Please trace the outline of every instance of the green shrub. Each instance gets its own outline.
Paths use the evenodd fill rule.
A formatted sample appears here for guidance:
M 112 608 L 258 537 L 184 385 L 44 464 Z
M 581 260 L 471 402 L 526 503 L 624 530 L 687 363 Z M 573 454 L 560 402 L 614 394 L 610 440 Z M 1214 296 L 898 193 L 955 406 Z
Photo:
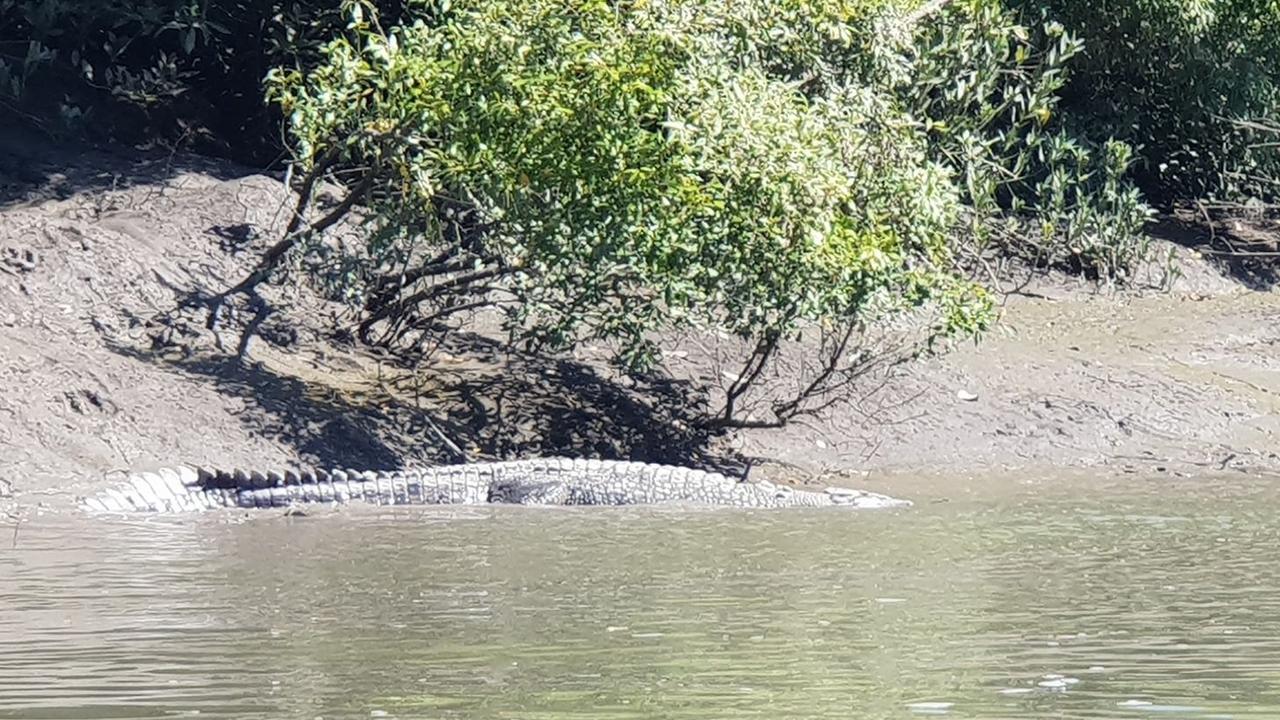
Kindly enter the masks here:
M 1081 41 L 1053 20 L 1028 27 L 997 0 L 965 0 L 950 4 L 937 20 L 920 28 L 911 75 L 902 86 L 911 111 L 929 130 L 932 155 L 955 170 L 963 202 L 968 210 L 967 226 L 958 235 L 977 240 L 973 249 L 981 259 L 993 248 L 1003 256 L 1017 255 L 1033 263 L 1065 267 L 1100 278 L 1123 280 L 1147 254 L 1146 238 L 1142 231 L 1149 214 L 1137 190 L 1126 179 L 1133 153 L 1129 145 L 1104 137 L 1095 143 L 1074 137 L 1060 118 L 1059 94 L 1082 48 Z
M 358 11 L 350 32 L 326 47 L 327 62 L 306 72 L 280 70 L 269 78 L 270 97 L 288 116 L 298 177 L 313 178 L 335 168 L 362 168 L 343 180 L 364 203 L 366 244 L 336 255 L 317 233 L 300 229 L 293 258 L 364 309 L 363 334 L 371 341 L 394 342 L 440 331 L 439 322 L 488 302 L 507 309 L 514 334 L 536 346 L 561 349 L 590 338 L 615 342 L 621 360 L 634 369 L 653 362 L 652 332 L 692 326 L 717 328 L 767 349 L 811 323 L 858 327 L 888 312 L 936 300 L 945 313 L 937 332 L 977 332 L 989 317 L 983 291 L 954 275 L 947 239 L 959 206 L 945 170 L 928 159 L 924 133 L 891 96 L 858 81 L 838 59 L 855 40 L 836 33 L 848 3 L 795 3 L 811 17 L 830 17 L 832 22 L 742 24 L 741 18 L 767 17 L 775 2 L 738 3 L 732 16 L 715 0 L 618 6 L 595 0 L 465 0 L 432 19 L 382 31 L 368 8 Z M 839 52 L 804 55 L 818 32 Z
M 138 109 L 153 123 L 206 129 L 235 156 L 269 157 L 282 117 L 298 205 L 285 235 L 250 276 L 223 295 L 248 294 L 282 267 L 293 268 L 358 309 L 360 335 L 368 342 L 414 346 L 438 336 L 478 307 L 500 307 L 515 339 L 534 347 L 564 349 L 586 340 L 608 340 L 631 369 L 654 362 L 654 332 L 696 326 L 741 338 L 749 353 L 728 390 L 721 422 L 736 422 L 735 404 L 792 338 L 815 328 L 832 340 L 800 397 L 771 404 L 772 422 L 785 422 L 867 366 L 861 331 L 922 305 L 939 311 L 925 337 L 978 333 L 990 319 L 990 301 L 957 263 L 959 253 L 984 263 L 991 251 L 1122 280 L 1145 251 L 1140 232 L 1147 212 L 1127 180 L 1130 146 L 1106 137 L 1076 137 L 1057 99 L 1081 46 L 1073 35 L 1051 21 L 1024 25 L 997 0 L 739 0 L 644 0 L 454 0 L 309 2 L 228 0 L 0 0 L 0 19 L 18 31 L 0 50 L 0 78 L 10 94 L 22 94 L 40 72 L 82 79 L 87 93 Z M 339 222 L 358 218 L 359 232 L 334 239 Z M 340 188 L 336 205 L 319 203 L 323 183 Z
M 1121 181 L 1123 150 L 1063 137 L 1061 127 L 1040 120 L 1040 113 L 1052 112 L 1066 62 L 1079 50 L 1067 33 L 1033 32 L 1016 24 L 996 0 L 953 2 L 943 12 L 911 0 L 760 0 L 744 3 L 660 2 L 646 8 L 650 33 L 697 40 L 699 56 L 748 64 L 807 99 L 819 101 L 847 87 L 868 89 L 887 107 L 929 129 L 928 158 L 956 173 L 963 203 L 971 208 L 965 230 L 983 251 L 991 249 L 1116 277 L 1140 250 L 1136 229 L 1140 219 L 1136 200 Z M 0 94 L 23 95 L 32 86 L 50 94 L 43 105 L 84 128 L 135 141 L 158 137 L 194 139 L 197 148 L 247 161 L 266 162 L 279 154 L 278 113 L 261 102 L 261 80 L 272 67 L 306 72 L 325 61 L 322 48 L 346 28 L 352 2 L 319 4 L 295 0 L 143 0 L 0 0 L 0 22 L 14 30 L 0 46 Z M 369 5 L 388 26 L 412 19 L 436 26 L 447 3 L 385 0 Z M 29 82 L 39 73 L 57 82 Z
M 0 98 L 32 105 L 38 112 L 52 114 L 61 108 L 100 116 L 86 128 L 131 142 L 163 137 L 173 139 L 193 131 L 202 149 L 250 161 L 266 162 L 279 153 L 279 119 L 262 100 L 262 79 L 273 66 L 308 66 L 320 60 L 320 48 L 346 25 L 339 3 L 317 3 L 299 0 L 0 0 L 0 25 L 6 32 L 0 39 Z M 386 0 L 380 9 L 387 17 L 398 17 L 403 10 L 400 0 Z
M 1280 5 L 1272 0 L 1144 0 L 1105 4 L 1057 0 L 1028 0 L 1019 4 L 1029 16 L 1048 15 L 1081 36 L 1087 50 L 1073 65 L 1071 80 L 1064 92 L 1064 108 L 1074 121 L 1070 128 L 1090 137 L 1117 137 L 1139 148 L 1136 178 L 1152 197 L 1164 204 L 1209 196 L 1280 198 L 1280 147 L 1248 126 L 1252 120 L 1275 124 L 1280 115 Z

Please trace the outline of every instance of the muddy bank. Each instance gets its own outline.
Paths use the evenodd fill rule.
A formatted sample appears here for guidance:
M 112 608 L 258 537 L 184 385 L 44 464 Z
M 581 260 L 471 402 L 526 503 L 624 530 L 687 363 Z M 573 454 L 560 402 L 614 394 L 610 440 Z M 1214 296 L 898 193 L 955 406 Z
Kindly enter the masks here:
M 1197 293 L 1177 293 L 1167 296 L 1015 301 L 1007 308 L 1004 325 L 977 347 L 964 347 L 919 367 L 898 381 L 890 395 L 896 400 L 910 399 L 879 423 L 859 424 L 856 418 L 835 419 L 830 427 L 813 427 L 802 446 L 768 434 L 743 436 L 736 442 L 746 451 L 827 467 L 832 473 L 852 467 L 880 475 L 1026 471 L 1054 475 L 1065 469 L 1088 468 L 1103 474 L 1166 474 L 1185 478 L 1223 470 L 1266 475 L 1279 469 L 1277 434 L 1280 428 L 1280 329 L 1274 321 L 1280 302 L 1274 293 L 1232 292 L 1207 297 Z
M 703 401 L 691 388 L 661 380 L 619 384 L 589 347 L 573 357 L 548 360 L 509 355 L 478 334 L 440 352 L 427 373 L 412 374 L 388 359 L 328 337 L 330 306 L 303 295 L 289 315 L 268 322 L 244 366 L 233 361 L 199 325 L 199 313 L 165 315 L 184 297 L 217 290 L 243 275 L 282 225 L 284 193 L 278 179 L 233 166 L 170 153 L 55 149 L 9 138 L 0 147 L 0 491 L 26 503 L 58 503 L 123 470 L 184 462 L 253 466 L 307 463 L 377 466 L 553 454 L 752 466 L 751 474 L 805 483 L 852 475 L 871 489 L 892 491 L 895 476 L 918 473 L 1054 472 L 1055 468 L 1192 476 L 1209 471 L 1276 472 L 1280 366 L 1277 293 L 1250 289 L 1181 250 L 1183 276 L 1169 293 L 1098 294 L 1072 281 L 1051 279 L 1008 302 L 1004 323 L 976 347 L 966 345 L 915 366 L 859 404 L 821 421 L 709 439 L 688 428 L 680 408 Z

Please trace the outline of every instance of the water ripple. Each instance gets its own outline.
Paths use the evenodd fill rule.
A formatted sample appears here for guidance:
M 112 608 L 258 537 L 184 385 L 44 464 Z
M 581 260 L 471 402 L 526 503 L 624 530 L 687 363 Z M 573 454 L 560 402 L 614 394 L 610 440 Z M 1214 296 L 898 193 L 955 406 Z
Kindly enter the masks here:
M 495 509 L 354 512 L 314 518 L 124 522 L 46 518 L 24 527 L 17 549 L 0 551 L 0 718 L 304 717 L 493 718 L 1010 718 L 1280 718 L 1280 584 L 1276 498 L 1247 487 L 1236 494 L 1208 485 L 1176 499 L 1160 486 L 1094 500 L 1053 493 L 920 506 L 911 512 L 870 515 L 819 513 L 706 513 L 633 509 L 553 512 Z

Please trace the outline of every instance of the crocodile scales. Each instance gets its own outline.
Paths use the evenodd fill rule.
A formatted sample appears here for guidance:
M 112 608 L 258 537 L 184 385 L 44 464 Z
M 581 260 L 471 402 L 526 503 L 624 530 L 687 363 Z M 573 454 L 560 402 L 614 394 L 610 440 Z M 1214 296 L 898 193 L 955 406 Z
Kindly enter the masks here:
M 675 466 L 635 462 L 570 459 L 542 459 L 430 467 L 391 471 L 320 470 L 254 471 L 213 469 L 184 465 L 152 472 L 133 473 L 121 484 L 81 501 L 84 508 L 99 512 L 191 512 L 224 508 L 259 508 L 286 507 L 299 504 L 364 502 L 381 505 L 428 505 L 501 503 L 531 505 L 626 505 L 681 504 L 751 508 L 820 507 L 875 508 L 906 506 L 911 503 L 873 493 L 841 488 L 810 492 L 765 482 L 739 481 L 718 473 Z

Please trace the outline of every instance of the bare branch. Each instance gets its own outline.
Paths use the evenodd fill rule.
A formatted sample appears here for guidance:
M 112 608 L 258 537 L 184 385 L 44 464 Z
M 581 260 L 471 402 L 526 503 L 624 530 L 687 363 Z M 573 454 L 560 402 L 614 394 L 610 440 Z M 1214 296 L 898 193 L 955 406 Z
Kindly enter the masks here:
M 752 386 L 777 350 L 781 334 L 776 331 L 769 331 L 761 338 L 752 352 L 742 370 L 733 380 L 727 389 L 725 403 L 718 417 L 709 424 L 713 427 L 739 427 L 741 426 L 728 424 L 735 421 L 734 415 L 738 399 Z
M 305 226 L 301 216 L 304 208 L 303 199 L 309 198 L 314 189 L 315 178 L 310 178 L 310 187 L 304 187 L 296 212 L 289 225 L 294 229 L 264 253 L 256 269 L 234 286 L 220 294 L 211 301 L 208 320 L 205 325 L 210 329 L 216 329 L 221 309 L 227 300 L 235 295 L 252 293 L 263 282 L 269 278 L 285 255 L 304 239 L 325 231 L 342 220 L 372 185 L 374 173 L 365 174 L 360 184 L 354 188 L 328 213 L 318 221 Z
M 401 317 L 420 303 L 436 299 L 452 291 L 465 291 L 485 281 L 513 274 L 520 270 L 518 266 L 496 266 L 453 277 L 445 281 L 434 284 L 408 296 L 382 306 L 368 315 L 359 325 L 360 336 L 367 339 L 374 325 L 384 320 Z

